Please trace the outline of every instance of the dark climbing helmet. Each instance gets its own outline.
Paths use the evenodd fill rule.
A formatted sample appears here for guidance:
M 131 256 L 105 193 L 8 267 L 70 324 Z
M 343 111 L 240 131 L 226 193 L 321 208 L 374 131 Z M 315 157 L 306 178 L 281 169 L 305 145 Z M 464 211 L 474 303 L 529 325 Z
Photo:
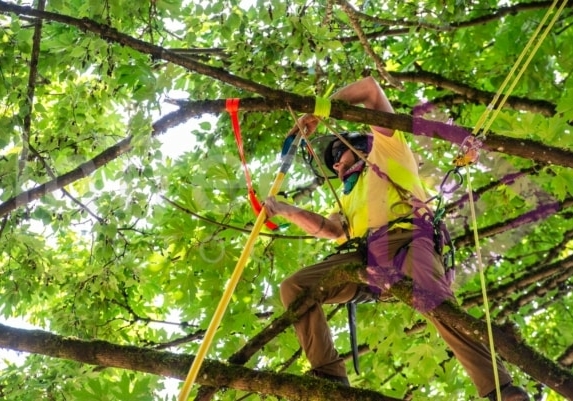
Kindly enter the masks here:
M 333 166 L 338 162 L 342 156 L 349 148 L 349 147 L 338 138 L 334 137 L 326 147 L 323 153 L 323 160 L 326 167 L 333 172 L 336 173 Z M 369 151 L 369 141 L 367 135 L 356 133 L 345 133 L 341 135 L 345 139 L 357 150 L 367 154 Z
M 336 172 L 333 167 L 340 159 L 345 151 L 349 149 L 336 135 L 327 135 L 315 138 L 310 141 L 312 148 L 317 156 L 321 157 L 321 163 L 335 175 L 326 178 L 332 178 L 336 177 Z M 345 132 L 340 135 L 351 144 L 354 148 L 367 154 L 370 150 L 371 144 L 369 135 L 353 132 L 351 133 Z M 312 168 L 316 175 L 322 176 L 322 174 L 317 166 L 315 161 L 311 157 L 309 161 Z

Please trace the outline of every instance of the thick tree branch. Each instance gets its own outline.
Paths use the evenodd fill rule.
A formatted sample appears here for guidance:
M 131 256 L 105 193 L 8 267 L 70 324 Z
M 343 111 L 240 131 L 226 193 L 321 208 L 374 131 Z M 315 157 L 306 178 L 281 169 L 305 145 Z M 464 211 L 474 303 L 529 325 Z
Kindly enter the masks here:
M 469 101 L 478 104 L 489 105 L 495 96 L 495 93 L 485 91 L 477 89 L 465 84 L 460 83 L 433 72 L 424 71 L 419 67 L 416 72 L 392 72 L 393 77 L 405 82 L 423 83 L 435 86 L 436 88 L 445 89 L 462 96 L 466 103 Z M 554 104 L 546 100 L 534 100 L 512 95 L 508 97 L 504 107 L 518 110 L 522 110 L 541 114 L 545 116 L 553 116 L 556 112 L 556 108 Z M 443 97 L 439 99 L 445 103 L 461 103 L 461 100 L 455 100 L 450 94 L 450 97 Z
M 31 331 L 11 328 L 0 324 L 0 347 L 20 351 L 36 353 L 55 357 L 69 359 L 84 363 L 128 369 L 182 379 L 192 360 L 190 356 L 184 356 L 132 347 L 119 346 L 101 341 L 84 341 L 61 337 L 39 330 Z M 224 386 L 242 390 L 283 396 L 293 400 L 323 399 L 328 400 L 386 400 L 391 399 L 372 392 L 355 389 L 338 388 L 333 392 L 333 387 L 326 385 L 314 386 L 312 390 L 305 389 L 303 394 L 299 392 L 309 383 L 317 383 L 310 378 L 298 377 L 295 385 L 282 375 L 254 371 L 238 366 L 230 366 L 207 360 L 198 376 L 198 383 L 210 386 Z M 573 397 L 573 374 L 561 368 L 556 364 L 539 354 L 516 338 L 515 333 L 505 331 L 494 325 L 494 336 L 498 352 L 509 362 L 521 368 L 532 377 L 550 387 L 557 392 L 569 398 Z M 478 341 L 484 342 L 487 337 L 487 328 L 484 322 L 472 317 L 455 305 L 444 303 L 431 312 L 434 317 L 465 332 Z M 411 304 L 411 285 L 406 281 L 401 281 L 390 290 L 395 297 L 406 303 Z M 341 280 L 357 280 L 356 275 L 339 271 L 330 282 L 335 283 Z M 329 391 L 324 392 L 325 386 Z
M 71 25 L 95 33 L 108 40 L 128 46 L 143 53 L 175 63 L 188 69 L 243 89 L 268 97 L 268 99 L 260 99 L 259 109 L 268 108 L 271 103 L 277 108 L 285 109 L 290 106 L 299 111 L 309 113 L 314 111 L 314 97 L 303 97 L 290 93 L 275 90 L 231 74 L 224 70 L 205 65 L 180 56 L 176 53 L 123 34 L 108 26 L 86 19 L 80 19 L 20 6 L 0 1 L 0 11 L 47 19 Z M 384 113 L 352 106 L 334 100 L 331 114 L 334 118 L 374 125 L 386 126 L 408 132 L 415 131 L 415 134 L 433 137 L 440 137 L 453 141 L 462 142 L 468 130 L 452 127 L 448 128 L 444 124 L 417 119 L 405 115 Z M 57 182 L 51 181 L 13 198 L 0 205 L 0 217 L 18 207 L 90 174 L 102 165 L 124 153 L 130 149 L 130 137 L 126 139 L 70 172 L 58 178 Z M 530 140 L 503 137 L 489 134 L 487 144 L 488 148 L 539 161 L 573 167 L 573 152 L 562 149 L 544 146 Z M 205 105 L 204 113 L 210 107 L 215 107 L 220 111 L 224 110 L 224 100 Z M 248 104 L 258 101 L 243 101 L 243 109 Z
M 505 360 L 521 369 L 536 380 L 547 385 L 555 391 L 569 399 L 573 399 L 573 374 L 569 371 L 562 368 L 557 364 L 540 354 L 517 338 L 515 333 L 506 331 L 493 324 L 493 334 L 496 350 Z M 471 316 L 456 305 L 446 302 L 434 309 L 430 314 L 439 320 L 463 331 L 471 337 L 485 344 L 487 343 L 487 327 L 486 323 Z M 406 303 L 411 304 L 411 284 L 403 281 L 394 286 L 391 291 L 395 297 Z
M 110 26 L 86 18 L 80 19 L 65 15 L 51 12 L 36 10 L 30 7 L 22 6 L 0 1 L 0 12 L 12 12 L 18 15 L 33 17 L 62 23 L 97 35 L 104 39 L 129 47 L 144 54 L 148 54 L 156 59 L 162 59 L 183 67 L 189 70 L 215 79 L 241 89 L 271 98 L 278 98 L 285 95 L 282 92 L 232 74 L 223 69 L 210 66 L 196 61 L 188 57 L 182 56 L 176 52 L 132 37 L 122 33 Z M 292 94 L 288 100 L 297 100 L 298 96 Z
M 183 355 L 131 346 L 122 346 L 103 341 L 85 341 L 73 338 L 60 336 L 42 330 L 26 330 L 0 325 L 0 347 L 3 348 L 61 358 L 103 367 L 113 367 L 143 372 L 182 380 L 186 377 L 187 371 L 193 360 L 192 356 Z M 239 390 L 264 394 L 273 394 L 294 401 L 320 400 L 329 401 L 398 401 L 373 391 L 340 386 L 310 377 L 301 377 L 283 373 L 279 374 L 253 370 L 240 366 L 226 364 L 207 359 L 203 364 L 197 379 L 198 384 L 233 388 Z
M 504 359 L 520 368 L 535 379 L 547 385 L 559 393 L 570 398 L 573 394 L 573 374 L 560 368 L 557 364 L 538 353 L 515 336 L 515 333 L 505 331 L 498 326 L 494 326 L 494 337 L 497 350 Z M 487 343 L 487 328 L 485 323 L 472 317 L 459 307 L 449 303 L 444 303 L 430 313 L 440 320 L 465 331 L 468 335 L 485 344 Z M 335 269 L 328 278 L 329 285 L 335 285 L 342 282 L 361 282 L 355 267 L 345 267 L 339 269 Z M 394 286 L 390 291 L 399 300 L 411 306 L 411 283 L 403 281 Z
M 513 331 L 509 332 L 494 324 L 493 328 L 496 350 L 505 360 L 521 369 L 536 380 L 547 385 L 557 392 L 571 399 L 573 395 L 573 373 L 563 369 L 557 364 L 537 352 L 522 342 Z M 464 332 L 477 341 L 487 344 L 488 332 L 486 323 L 471 316 L 460 307 L 449 302 L 445 302 L 433 310 L 429 314 L 441 321 Z M 330 285 L 343 282 L 360 282 L 360 272 L 351 268 L 343 268 L 334 270 L 329 280 Z M 396 298 L 412 307 L 412 283 L 408 280 L 403 280 L 393 286 L 389 291 Z
M 118 367 L 182 379 L 185 375 L 186 368 L 191 364 L 191 357 L 133 347 L 123 347 L 101 341 L 84 341 L 65 338 L 38 330 L 31 331 L 11 328 L 0 324 L 0 347 L 20 351 L 36 353 L 96 365 Z M 230 366 L 207 360 L 198 376 L 198 384 L 210 386 L 223 386 L 248 391 L 283 396 L 293 400 L 309 400 L 314 396 L 317 400 L 386 400 L 391 399 L 369 391 L 346 388 L 336 388 L 328 383 L 315 386 L 309 394 L 306 384 L 317 383 L 310 378 L 297 377 L 296 384 L 291 383 L 288 376 L 253 371 L 240 366 Z M 513 332 L 507 332 L 494 325 L 494 337 L 497 350 L 504 359 L 520 368 L 536 380 L 547 385 L 557 392 L 569 398 L 573 397 L 573 374 L 533 350 L 518 339 Z M 487 328 L 484 322 L 474 318 L 457 306 L 449 303 L 444 303 L 432 311 L 430 315 L 464 332 L 478 341 L 486 343 Z M 334 270 L 328 280 L 329 285 L 336 285 L 342 282 L 361 282 L 359 270 L 352 266 Z M 393 296 L 411 306 L 411 283 L 405 280 L 394 285 L 390 290 Z M 308 307 L 308 297 L 298 307 Z
M 0 216 L 4 216 L 17 208 L 73 183 L 78 180 L 88 176 L 99 168 L 123 155 L 131 150 L 131 143 L 132 137 L 129 136 L 99 154 L 92 159 L 83 163 L 73 170 L 47 182 L 9 199 L 0 205 Z M 160 135 L 170 128 L 178 125 L 186 121 L 196 114 L 189 110 L 185 110 L 179 109 L 159 119 L 153 126 L 152 136 Z
M 131 37 L 105 25 L 86 19 L 77 19 L 72 17 L 54 13 L 37 11 L 31 8 L 18 6 L 0 1 L 0 11 L 8 11 L 23 15 L 52 20 L 74 26 L 80 29 L 94 33 L 108 40 L 130 47 L 142 53 L 151 55 L 156 58 L 160 58 L 199 73 L 221 81 L 239 88 L 273 99 L 284 99 L 288 103 L 299 103 L 304 99 L 296 94 L 284 92 L 264 86 L 229 73 L 225 70 L 213 67 L 194 61 L 175 52 Z M 451 81 L 441 79 L 437 74 L 425 73 L 424 79 L 441 81 L 443 86 L 454 85 Z M 393 73 L 394 78 L 406 80 L 411 77 L 412 73 Z M 315 109 L 313 99 L 304 108 L 303 112 L 311 112 Z M 482 92 L 468 88 L 465 92 L 477 96 Z
M 465 139 L 469 131 L 463 128 L 401 114 L 386 113 L 354 106 L 338 101 L 332 101 L 331 117 L 339 119 L 373 125 L 385 126 L 407 132 L 413 132 L 417 135 L 440 138 L 459 143 Z M 128 137 L 75 169 L 55 179 L 9 199 L 0 205 L 0 217 L 19 207 L 89 175 L 102 166 L 131 150 L 131 137 Z M 567 167 L 573 167 L 573 151 L 549 146 L 530 140 L 504 137 L 489 133 L 485 148 L 533 160 L 540 163 L 561 165 Z M 225 99 L 200 102 L 191 102 L 157 121 L 153 126 L 152 136 L 158 135 L 192 117 L 207 113 L 218 113 L 225 112 Z M 299 101 L 289 102 L 288 92 L 282 92 L 285 96 L 281 99 L 246 99 L 241 102 L 241 110 L 262 111 L 292 108 L 301 112 L 312 113 L 314 109 L 314 98 L 295 96 Z
M 467 136 L 471 132 L 471 128 L 458 127 L 434 121 L 430 121 L 404 114 L 395 114 L 372 110 L 350 105 L 339 101 L 333 101 L 330 116 L 336 119 L 372 125 L 383 126 L 420 136 L 442 139 L 455 143 L 462 143 Z M 486 150 L 499 152 L 532 160 L 542 164 L 553 164 L 568 167 L 573 167 L 573 151 L 552 146 L 528 139 L 506 137 L 490 132 L 484 144 Z M 314 112 L 314 97 L 299 97 L 301 101 L 290 102 L 288 93 L 284 91 L 284 99 L 265 99 L 249 98 L 241 100 L 240 109 L 246 111 L 288 110 L 288 105 L 298 112 L 309 113 Z M 217 114 L 225 111 L 225 100 L 212 100 L 199 102 L 178 102 L 182 108 L 182 114 L 187 109 L 195 110 L 195 115 L 200 115 L 199 109 L 206 113 Z
M 302 293 L 293 303 L 289 309 L 282 314 L 249 340 L 245 345 L 228 358 L 228 362 L 239 365 L 243 365 L 247 363 L 251 357 L 288 328 L 307 312 L 309 308 L 314 306 L 321 293 L 320 288 L 326 285 L 330 285 L 330 278 L 326 277 L 322 284 L 319 283 L 315 288 L 308 292 Z M 194 401 L 206 401 L 211 399 L 218 391 L 218 387 L 202 387 Z M 285 368 L 291 363 L 292 358 L 281 365 Z M 339 308 L 338 307 L 327 317 L 328 321 Z M 301 355 L 301 348 L 294 355 Z

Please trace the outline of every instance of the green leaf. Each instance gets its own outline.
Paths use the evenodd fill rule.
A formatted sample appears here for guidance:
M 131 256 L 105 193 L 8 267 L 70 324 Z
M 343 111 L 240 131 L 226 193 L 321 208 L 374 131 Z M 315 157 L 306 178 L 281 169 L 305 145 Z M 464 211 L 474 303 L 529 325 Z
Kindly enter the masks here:
M 569 121 L 573 120 L 573 90 L 569 90 L 557 101 L 556 111 L 564 120 Z
M 552 185 L 554 191 L 558 197 L 559 200 L 563 201 L 567 197 L 573 196 L 573 171 L 567 170 L 560 170 L 553 180 Z
M 241 18 L 238 14 L 234 13 L 231 13 L 228 17 L 225 22 L 225 26 L 229 31 L 233 32 L 237 30 L 240 27 L 241 23 Z

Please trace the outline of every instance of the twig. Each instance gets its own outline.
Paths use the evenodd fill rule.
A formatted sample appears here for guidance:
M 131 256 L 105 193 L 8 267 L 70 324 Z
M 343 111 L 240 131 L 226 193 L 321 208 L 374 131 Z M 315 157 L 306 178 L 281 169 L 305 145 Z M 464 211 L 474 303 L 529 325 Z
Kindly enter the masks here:
M 229 229 L 249 234 L 251 230 L 235 226 L 230 225 L 216 221 L 200 215 L 171 200 L 161 194 L 161 198 L 176 208 L 201 220 L 211 224 L 219 226 L 226 229 Z M 309 239 L 316 238 L 313 236 L 307 236 L 303 235 L 299 236 L 293 235 L 284 235 L 265 233 L 261 233 L 258 235 L 278 239 Z
M 35 26 L 34 31 L 32 50 L 28 80 L 28 84 L 26 96 L 26 103 L 28 110 L 24 117 L 23 125 L 22 140 L 23 147 L 19 159 L 18 178 L 20 178 L 24 170 L 28 156 L 30 140 L 31 127 L 35 90 L 40 49 L 40 45 L 42 30 L 43 20 L 39 18 L 34 21 Z M 43 11 L 45 7 L 45 0 L 40 0 L 38 4 L 38 10 Z
M 338 2 L 348 17 L 351 24 L 367 54 L 372 58 L 375 63 L 378 73 L 391 85 L 398 89 L 403 91 L 404 87 L 401 82 L 400 82 L 389 74 L 385 69 L 383 60 L 374 52 L 363 31 L 358 20 L 356 12 L 345 0 L 339 0 Z

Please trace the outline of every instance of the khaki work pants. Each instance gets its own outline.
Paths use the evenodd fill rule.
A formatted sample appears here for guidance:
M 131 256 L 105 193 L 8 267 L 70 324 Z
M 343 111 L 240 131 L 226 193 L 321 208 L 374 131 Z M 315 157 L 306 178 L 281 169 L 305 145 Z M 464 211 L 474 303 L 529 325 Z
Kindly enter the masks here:
M 436 293 L 432 301 L 454 300 L 453 294 L 445 277 L 442 262 L 434 250 L 432 241 L 422 237 L 413 240 L 412 232 L 405 230 L 398 233 L 391 232 L 385 238 L 376 238 L 369 246 L 369 252 L 367 273 L 370 286 L 375 286 L 383 292 L 400 277 L 406 276 L 414 280 L 414 304 L 419 311 L 429 311 L 428 305 L 437 306 L 436 302 L 427 303 L 427 297 L 416 297 L 416 290 L 419 294 Z M 345 365 L 334 346 L 329 327 L 321 305 L 328 304 L 346 303 L 354 297 L 358 288 L 357 283 L 348 283 L 334 288 L 325 287 L 317 301 L 301 319 L 294 324 L 296 334 L 313 370 L 330 375 L 343 377 L 347 376 Z M 462 332 L 440 322 L 428 315 L 424 315 L 435 327 L 473 381 L 482 397 L 495 390 L 492 360 L 488 347 L 468 337 Z M 287 308 L 303 292 L 318 285 L 323 284 L 331 269 L 341 265 L 363 263 L 362 255 L 357 252 L 332 255 L 322 262 L 299 270 L 281 283 L 280 292 L 283 305 Z M 500 385 L 509 383 L 512 379 L 500 360 L 497 360 Z M 399 250 L 403 250 L 399 267 L 385 266 L 382 260 L 391 261 Z M 394 269 L 393 273 L 380 273 L 380 269 Z M 381 263 L 378 267 L 370 265 L 373 263 Z

